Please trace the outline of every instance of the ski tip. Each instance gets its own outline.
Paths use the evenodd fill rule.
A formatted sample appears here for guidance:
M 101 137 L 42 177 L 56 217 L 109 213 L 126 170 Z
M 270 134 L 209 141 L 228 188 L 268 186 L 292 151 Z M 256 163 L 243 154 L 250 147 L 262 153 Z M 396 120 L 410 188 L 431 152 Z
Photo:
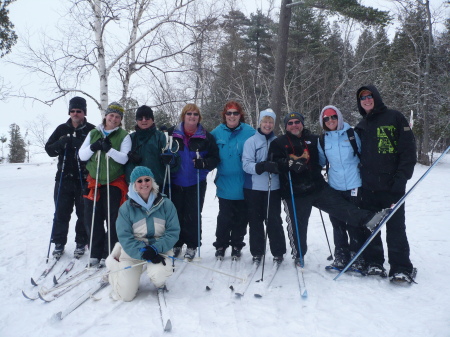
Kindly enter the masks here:
M 262 298 L 262 295 L 260 294 L 256 294 L 255 292 L 254 297 L 258 298 Z
M 53 282 L 56 286 L 58 283 L 58 282 L 55 275 L 53 277 Z
M 206 290 L 209 291 L 212 289 L 210 286 L 206 286 Z
M 305 299 L 309 296 L 308 295 L 307 290 L 306 290 L 302 292 L 301 297 Z
M 236 292 L 235 294 L 236 298 L 240 298 L 244 296 L 244 294 L 242 293 Z
M 62 311 L 59 312 L 54 315 L 55 320 L 56 319 L 57 320 L 61 320 L 63 319 L 62 312 Z
M 33 298 L 29 296 L 22 290 L 22 295 L 27 299 L 31 300 L 35 300 L 38 298 Z
M 40 292 L 38 292 L 38 295 L 41 300 L 47 303 L 52 302 L 44 298 Z
M 172 327 L 171 321 L 172 320 L 168 319 L 164 328 L 164 331 L 167 332 L 171 331 Z
M 31 283 L 33 286 L 37 286 L 38 285 L 32 277 L 31 278 Z

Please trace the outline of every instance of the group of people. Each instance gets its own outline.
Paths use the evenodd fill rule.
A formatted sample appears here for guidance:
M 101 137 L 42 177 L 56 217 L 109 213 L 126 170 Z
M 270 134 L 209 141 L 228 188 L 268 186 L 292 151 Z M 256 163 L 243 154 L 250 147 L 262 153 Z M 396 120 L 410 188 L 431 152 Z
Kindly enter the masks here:
M 69 101 L 69 120 L 58 127 L 48 140 L 45 151 L 51 156 L 59 156 L 54 194 L 55 210 L 51 239 L 55 246 L 53 254 L 57 259 L 63 254 L 67 238 L 70 217 L 75 204 L 77 217 L 75 257 L 83 255 L 88 244 L 90 249 L 90 266 L 107 264 L 115 298 L 131 301 L 137 293 L 142 265 L 119 273 L 126 266 L 147 263 L 147 272 L 154 285 L 161 289 L 173 271 L 168 257 L 179 257 L 185 244 L 184 258 L 193 260 L 201 246 L 201 214 L 206 193 L 208 173 L 217 168 L 215 180 L 219 205 L 214 245 L 217 259 L 224 259 L 227 248 L 231 246 L 231 258 L 238 259 L 245 244 L 244 239 L 249 224 L 249 244 L 254 263 L 259 263 L 265 254 L 267 239 L 275 263 L 281 263 L 286 253 L 286 242 L 281 216 L 281 204 L 285 208 L 288 235 L 293 259 L 303 268 L 307 249 L 307 228 L 312 206 L 329 214 L 333 227 L 335 250 L 334 268 L 342 269 L 350 261 L 389 209 L 405 192 L 407 180 L 411 178 L 416 161 L 415 138 L 403 114 L 385 106 L 375 86 L 363 86 L 357 92 L 357 105 L 363 118 L 353 130 L 345 121 L 339 109 L 331 105 L 323 108 L 319 115 L 319 122 L 324 131 L 322 135 L 314 135 L 305 125 L 304 116 L 298 112 L 288 113 L 283 120 L 285 134 L 275 137 L 276 114 L 269 108 L 260 112 L 256 130 L 245 122 L 245 112 L 237 101 L 228 101 L 221 112 L 222 123 L 209 133 L 201 124 L 202 116 L 197 104 L 187 104 L 182 110 L 179 123 L 164 132 L 156 128 L 152 109 L 145 105 L 137 108 L 135 132 L 128 134 L 121 126 L 124 109 L 117 101 L 110 104 L 100 125 L 96 127 L 86 121 L 86 101 L 78 96 Z M 386 234 L 391 277 L 401 277 L 411 281 L 413 271 L 405 227 L 405 213 L 403 205 L 387 223 Z M 384 253 L 380 232 L 352 266 L 371 275 L 387 276 L 384 266 Z M 326 167 L 328 183 L 321 172 Z

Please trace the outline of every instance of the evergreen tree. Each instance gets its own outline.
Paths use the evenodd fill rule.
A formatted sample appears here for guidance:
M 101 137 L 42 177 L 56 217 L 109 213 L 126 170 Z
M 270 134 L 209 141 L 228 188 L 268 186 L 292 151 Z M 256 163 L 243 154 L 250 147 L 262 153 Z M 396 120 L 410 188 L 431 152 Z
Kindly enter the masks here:
M 8 158 L 10 163 L 24 163 L 26 156 L 26 146 L 25 142 L 20 133 L 20 127 L 14 123 L 10 125 L 10 132 L 9 130 L 10 138 L 10 145 L 9 143 L 10 151 Z
M 17 36 L 13 29 L 14 27 L 9 18 L 9 11 L 6 7 L 16 0 L 3 0 L 0 6 L 0 57 L 2 57 L 10 52 L 12 47 L 17 41 Z

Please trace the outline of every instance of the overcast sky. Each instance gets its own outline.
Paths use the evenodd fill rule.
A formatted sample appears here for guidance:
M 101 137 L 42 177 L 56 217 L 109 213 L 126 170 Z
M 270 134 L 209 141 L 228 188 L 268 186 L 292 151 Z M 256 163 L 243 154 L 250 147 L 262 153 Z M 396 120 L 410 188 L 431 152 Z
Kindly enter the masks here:
M 7 102 L 0 102 L 0 108 L 2 119 L 0 126 L 0 135 L 5 135 L 9 138 L 9 125 L 16 122 L 21 128 L 23 136 L 27 123 L 33 123 L 38 115 L 44 114 L 51 124 L 50 134 L 56 126 L 66 121 L 68 117 L 68 102 L 72 95 L 61 99 L 49 107 L 41 103 L 15 98 L 9 98 Z M 57 0 L 18 0 L 9 6 L 11 20 L 20 39 L 29 32 L 37 39 L 40 31 L 52 32 L 59 18 L 57 12 L 63 1 Z M 22 87 L 27 87 L 27 94 L 38 96 L 44 99 L 49 95 L 41 79 L 32 76 L 22 69 L 6 64 L 2 58 L 0 62 L 1 75 L 4 79 L 5 84 L 9 84 L 14 90 L 18 90 Z M 258 8 L 267 9 L 268 0 L 242 0 L 241 8 L 248 13 L 253 12 Z M 93 102 L 88 100 L 88 120 L 94 124 L 100 123 L 100 115 Z M 381 0 L 365 0 L 362 2 L 385 11 L 392 7 L 393 1 Z M 443 4 L 444 0 L 432 0 L 432 7 L 436 8 Z M 19 48 L 20 42 L 13 49 L 10 57 L 14 58 L 14 52 Z M 390 27 L 390 34 L 394 35 L 395 27 Z M 275 0 L 275 3 L 278 7 L 282 0 Z M 444 10 L 448 18 L 449 7 Z M 111 101 L 117 99 L 110 96 Z

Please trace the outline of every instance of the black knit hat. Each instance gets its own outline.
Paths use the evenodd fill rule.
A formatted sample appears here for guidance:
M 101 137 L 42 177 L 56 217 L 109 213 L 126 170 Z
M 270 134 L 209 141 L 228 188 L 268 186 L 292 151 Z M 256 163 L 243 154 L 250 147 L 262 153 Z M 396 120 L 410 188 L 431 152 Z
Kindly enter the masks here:
M 136 111 L 136 120 L 143 117 L 150 118 L 154 121 L 154 117 L 153 112 L 151 108 L 145 105 L 141 105 Z
M 87 104 L 85 99 L 81 97 L 76 96 L 69 100 L 69 116 L 70 114 L 70 110 L 75 109 L 79 109 L 84 111 L 86 116 L 87 114 Z
M 292 112 L 288 114 L 284 117 L 284 124 L 286 129 L 286 127 L 288 122 L 292 119 L 298 119 L 302 124 L 304 127 L 304 117 L 301 113 L 297 112 Z

